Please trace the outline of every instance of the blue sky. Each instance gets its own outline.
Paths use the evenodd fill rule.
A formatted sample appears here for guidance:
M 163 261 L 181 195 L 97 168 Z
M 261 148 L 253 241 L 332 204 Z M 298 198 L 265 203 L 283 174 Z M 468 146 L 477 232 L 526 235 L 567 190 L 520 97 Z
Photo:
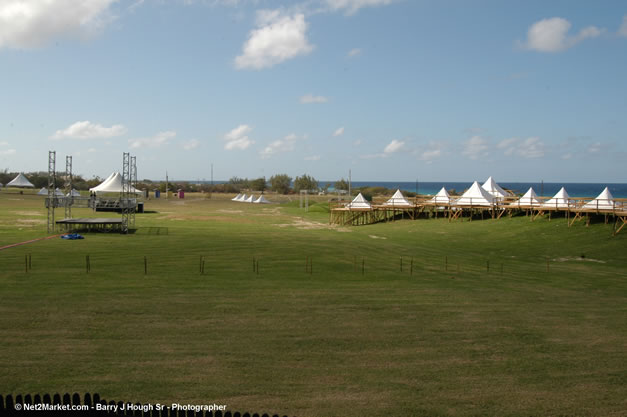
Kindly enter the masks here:
M 89 177 L 121 170 L 123 151 L 137 156 L 139 178 L 163 179 L 167 170 L 171 179 L 209 179 L 212 162 L 215 179 L 308 174 L 325 181 L 347 177 L 349 168 L 355 181 L 474 181 L 493 175 L 498 181 L 626 182 L 627 134 L 627 4 L 623 1 L 524 1 L 314 0 L 295 1 L 233 0 L 82 0 L 1 0 L 0 5 L 0 168 L 12 171 L 47 170 L 47 150 L 57 150 L 58 165 L 64 168 L 65 155 L 73 155 L 74 172 Z

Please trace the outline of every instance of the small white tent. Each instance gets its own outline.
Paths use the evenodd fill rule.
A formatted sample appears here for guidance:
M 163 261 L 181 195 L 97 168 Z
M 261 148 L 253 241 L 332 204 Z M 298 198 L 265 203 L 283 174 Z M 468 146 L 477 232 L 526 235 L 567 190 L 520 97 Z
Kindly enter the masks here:
M 573 200 L 571 200 L 569 196 L 564 187 L 562 187 L 554 196 L 553 198 L 542 204 L 543 207 L 552 208 L 556 208 L 560 209 L 569 208 L 569 207 L 574 208 L 575 204 Z
M 119 193 L 123 192 L 123 186 L 122 175 L 117 172 L 111 174 L 108 178 L 99 185 L 90 189 L 89 192 L 102 193 Z M 142 191 L 138 190 L 131 186 L 130 191 L 135 194 L 142 194 Z
M 615 201 L 613 196 L 607 186 L 595 199 L 585 204 L 582 208 L 589 210 L 607 210 L 622 209 L 622 204 Z
M 253 203 L 260 204 L 268 204 L 270 203 L 262 194 L 257 200 L 253 201 Z
M 442 187 L 440 191 L 431 199 L 427 202 L 429 203 L 436 204 L 450 204 L 451 202 L 451 198 L 445 187 Z
M 46 195 L 46 196 L 48 195 L 48 191 L 46 187 L 42 187 L 37 193 L 37 195 Z
M 59 197 L 63 197 L 66 195 L 58 188 L 56 188 L 54 194 L 55 196 Z
M 240 194 L 239 194 L 235 197 L 230 200 L 234 201 L 239 201 L 239 200 L 242 196 L 241 192 Z
M 346 207 L 350 209 L 371 209 L 371 206 L 369 202 L 365 199 L 361 193 L 359 193 L 353 200 L 352 202 L 347 204 Z
M 476 180 L 472 185 L 460 198 L 456 200 L 453 204 L 459 206 L 494 206 L 496 198 L 483 189 Z
M 254 195 L 251 194 L 249 197 L 244 200 L 241 201 L 244 201 L 242 202 L 253 203 L 254 199 Z
M 386 201 L 383 205 L 385 206 L 400 207 L 413 207 L 413 206 L 403 195 L 400 190 L 401 189 L 397 189 L 397 190 L 391 198 Z
M 540 207 L 542 203 L 537 197 L 537 195 L 531 186 L 526 193 L 519 199 L 515 202 L 511 203 L 510 206 L 518 207 L 523 208 L 527 208 Z
M 81 196 L 80 192 L 75 189 L 73 189 L 68 193 L 67 192 L 66 196 L 79 197 Z
M 482 186 L 482 188 L 494 197 L 502 199 L 508 195 L 508 193 L 504 190 L 494 181 L 493 177 L 490 176 Z
M 237 201 L 239 202 L 243 202 L 248 198 L 246 194 L 245 193 L 241 195 Z
M 19 173 L 15 178 L 6 185 L 8 187 L 17 187 L 22 188 L 29 187 L 27 188 L 32 188 L 35 186 L 21 173 Z

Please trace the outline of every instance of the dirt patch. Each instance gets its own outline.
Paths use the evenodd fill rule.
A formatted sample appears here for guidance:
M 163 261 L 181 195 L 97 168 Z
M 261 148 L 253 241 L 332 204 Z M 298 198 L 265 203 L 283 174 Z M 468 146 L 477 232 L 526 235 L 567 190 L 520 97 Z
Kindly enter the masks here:
M 34 211 L 15 211 L 14 214 L 21 216 L 42 216 L 45 214 L 40 212 Z
M 36 219 L 18 219 L 17 222 L 20 225 L 29 225 L 33 226 L 34 225 L 39 225 L 47 223 L 45 222 L 47 221 Z
M 349 232 L 350 230 L 346 228 L 340 227 L 336 225 L 332 225 L 316 222 L 312 222 L 301 219 L 296 219 L 293 223 L 287 224 L 277 224 L 276 226 L 281 228 L 286 227 L 294 227 L 298 229 L 305 230 L 324 230 L 322 229 L 330 230 L 334 230 L 342 232 Z
M 244 218 L 239 217 L 215 216 L 195 216 L 191 215 L 189 216 L 173 215 L 160 217 L 159 219 L 177 221 L 215 221 L 219 222 L 242 223 L 252 223 L 252 221 Z
M 599 263 L 605 264 L 607 262 L 601 260 L 589 258 L 581 257 L 563 257 L 559 258 L 553 259 L 553 261 L 558 262 L 579 261 L 583 261 Z
M 384 239 L 384 240 L 388 238 L 386 237 L 379 236 L 373 235 L 369 235 L 370 238 L 375 239 Z
M 234 214 L 243 213 L 243 211 L 241 210 L 236 210 L 220 209 L 222 210 L 217 210 L 217 212 L 230 214 Z

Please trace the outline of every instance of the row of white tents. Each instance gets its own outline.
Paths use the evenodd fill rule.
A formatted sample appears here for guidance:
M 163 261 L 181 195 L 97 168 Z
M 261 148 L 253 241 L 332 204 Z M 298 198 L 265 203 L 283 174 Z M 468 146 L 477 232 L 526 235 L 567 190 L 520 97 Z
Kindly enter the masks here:
M 624 208 L 623 204 L 616 201 L 607 187 L 594 199 L 582 205 L 578 205 L 576 201 L 570 198 L 564 187 L 550 199 L 546 201 L 540 200 L 532 187 L 518 200 L 505 204 L 505 199 L 513 196 L 498 185 L 490 176 L 487 181 L 482 185 L 475 181 L 469 189 L 460 197 L 451 197 L 444 187 L 432 198 L 426 202 L 433 205 L 465 207 L 483 207 L 518 208 L 553 209 L 572 209 L 576 208 L 587 210 L 615 210 Z M 393 196 L 382 205 L 397 208 L 404 208 L 415 207 L 403 195 L 398 189 Z M 350 209 L 371 209 L 371 204 L 360 194 L 351 202 L 345 206 Z
M 270 202 L 262 195 L 261 195 L 256 199 L 255 200 L 254 195 L 246 196 L 246 194 L 238 194 L 237 196 L 231 199 L 232 201 L 241 202 L 253 203 L 260 204 L 269 204 Z

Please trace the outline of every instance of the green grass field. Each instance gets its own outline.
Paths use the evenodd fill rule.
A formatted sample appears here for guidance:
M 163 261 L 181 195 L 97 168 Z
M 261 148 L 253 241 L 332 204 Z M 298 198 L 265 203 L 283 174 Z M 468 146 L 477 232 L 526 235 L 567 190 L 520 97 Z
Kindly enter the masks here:
M 406 220 L 360 227 L 329 227 L 325 204 L 315 204 L 307 214 L 294 203 L 266 206 L 237 203 L 216 195 L 210 199 L 149 200 L 145 208 L 151 212 L 137 215 L 138 232 L 128 235 L 90 233 L 84 240 L 70 241 L 55 238 L 0 251 L 0 364 L 2 393 L 98 392 L 105 398 L 152 403 L 227 404 L 230 410 L 277 413 L 301 416 L 546 416 L 550 415 L 627 416 L 627 231 L 612 237 L 612 227 L 597 219 L 588 227 L 581 221 L 569 229 L 565 218 L 531 220 L 524 216 L 480 221 L 433 219 Z M 46 236 L 46 214 L 41 196 L 1 193 L 0 198 L 0 246 Z M 90 210 L 74 210 L 74 217 L 96 216 Z M 150 227 L 166 227 L 169 234 L 150 234 Z M 32 269 L 25 273 L 25 255 L 31 255 Z M 312 274 L 306 273 L 306 257 L 312 258 Z M 86 274 L 85 257 L 90 256 L 91 272 Z M 253 272 L 253 257 L 259 262 L 259 274 Z M 205 261 L 204 275 L 199 272 L 201 255 Z

